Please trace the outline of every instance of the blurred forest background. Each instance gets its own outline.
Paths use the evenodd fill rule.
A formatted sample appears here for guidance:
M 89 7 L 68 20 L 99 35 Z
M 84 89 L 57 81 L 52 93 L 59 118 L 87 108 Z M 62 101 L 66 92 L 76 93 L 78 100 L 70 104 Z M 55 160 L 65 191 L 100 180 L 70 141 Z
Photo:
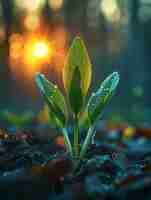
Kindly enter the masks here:
M 79 35 L 83 38 L 87 46 L 93 65 L 93 72 L 92 89 L 96 88 L 105 77 L 110 73 L 114 71 L 119 71 L 121 76 L 121 81 L 120 85 L 107 114 L 107 119 L 126 121 L 136 124 L 140 124 L 144 126 L 150 126 L 151 122 L 151 96 L 150 92 L 151 78 L 151 0 L 1 0 L 0 3 L 0 95 L 0 110 L 7 109 L 14 112 L 22 112 L 25 110 L 31 110 L 36 111 L 40 109 L 41 99 L 35 87 L 34 80 L 35 73 L 40 71 L 46 74 L 48 78 L 62 86 L 61 72 L 63 67 L 64 59 L 68 48 L 74 36 Z

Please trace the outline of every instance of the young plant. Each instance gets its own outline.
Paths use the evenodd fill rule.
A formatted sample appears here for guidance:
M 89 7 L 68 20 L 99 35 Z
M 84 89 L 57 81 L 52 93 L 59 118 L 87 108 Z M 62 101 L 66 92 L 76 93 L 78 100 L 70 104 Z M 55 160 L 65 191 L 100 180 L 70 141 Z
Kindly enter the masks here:
M 91 82 L 91 78 L 92 72 L 90 59 L 87 52 L 86 48 L 82 39 L 76 36 L 69 50 L 64 67 L 63 72 L 63 79 L 64 87 L 71 111 L 74 122 L 73 133 L 73 141 L 70 142 L 66 126 L 67 127 L 69 108 L 68 108 L 64 97 L 58 87 L 49 81 L 40 73 L 36 75 L 36 81 L 37 85 L 41 92 L 43 97 L 49 108 L 50 120 L 54 126 L 61 129 L 64 137 L 65 145 L 66 149 L 74 161 L 80 160 L 84 158 L 86 154 L 92 138 L 95 126 L 99 119 L 101 118 L 102 112 L 109 101 L 113 95 L 119 81 L 119 76 L 118 72 L 114 72 L 105 79 L 97 91 L 92 94 L 86 104 L 86 98 L 89 87 Z M 89 128 L 83 144 L 80 144 L 79 139 L 79 124 L 82 120 L 84 115 L 84 121 L 87 122 Z

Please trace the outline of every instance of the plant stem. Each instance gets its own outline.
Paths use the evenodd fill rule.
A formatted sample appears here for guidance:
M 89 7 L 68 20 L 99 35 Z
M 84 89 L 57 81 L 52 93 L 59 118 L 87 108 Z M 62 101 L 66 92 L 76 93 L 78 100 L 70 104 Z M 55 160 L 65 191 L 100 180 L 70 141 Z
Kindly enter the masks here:
M 79 154 L 79 134 L 78 119 L 76 115 L 75 120 L 74 133 L 73 138 L 74 136 L 73 140 L 74 146 L 74 150 L 75 158 L 78 158 Z
M 85 156 L 85 155 L 87 151 L 89 144 L 90 144 L 94 129 L 94 127 L 90 127 L 87 133 L 87 135 L 82 146 L 82 148 L 80 154 L 80 158 L 79 156 L 80 160 Z
M 64 138 L 65 145 L 67 150 L 71 157 L 73 157 L 72 147 L 70 142 L 66 128 L 62 128 L 62 130 Z

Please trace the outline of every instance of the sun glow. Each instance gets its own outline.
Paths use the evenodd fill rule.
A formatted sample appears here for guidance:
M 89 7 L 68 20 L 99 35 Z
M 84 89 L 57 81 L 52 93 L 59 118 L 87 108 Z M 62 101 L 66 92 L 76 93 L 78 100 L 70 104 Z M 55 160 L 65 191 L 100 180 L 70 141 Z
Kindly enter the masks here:
M 62 0 L 49 0 L 48 2 L 51 9 L 55 11 L 57 11 L 61 9 L 63 5 L 64 1 Z
M 32 13 L 33 14 L 28 14 L 28 15 L 24 17 L 23 24 L 26 30 L 31 31 L 35 31 L 40 25 L 40 19 L 39 15 Z
M 31 56 L 32 56 L 38 59 L 44 58 L 48 56 L 49 54 L 49 47 L 47 43 L 43 41 L 38 41 L 37 43 L 33 44 L 33 48 L 32 51 L 33 51 Z
M 61 84 L 61 74 L 63 66 L 66 53 L 66 41 L 67 35 L 64 26 L 58 26 L 55 30 L 51 31 L 45 26 L 41 26 L 33 32 L 29 31 L 25 31 L 24 33 L 12 33 L 9 40 L 10 44 L 10 70 L 12 75 L 14 79 L 20 82 L 24 89 L 27 88 L 27 91 L 31 91 L 33 97 L 33 91 L 35 91 L 35 87 L 34 78 L 36 72 L 42 72 L 51 77 L 55 77 Z
M 15 0 L 15 3 L 16 5 L 19 9 L 31 12 L 36 11 L 43 7 L 45 4 L 45 0 Z
M 33 38 L 27 42 L 25 46 L 25 55 L 24 53 L 25 58 L 23 59 L 25 59 L 25 63 L 28 64 L 36 65 L 48 63 L 49 62 L 51 57 L 54 50 L 51 44 L 46 40 L 41 40 L 37 38 Z

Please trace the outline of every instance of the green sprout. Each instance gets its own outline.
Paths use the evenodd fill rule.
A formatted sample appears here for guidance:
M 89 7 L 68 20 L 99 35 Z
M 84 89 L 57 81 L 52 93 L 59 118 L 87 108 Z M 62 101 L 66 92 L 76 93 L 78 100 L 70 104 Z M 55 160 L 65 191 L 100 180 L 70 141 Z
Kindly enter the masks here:
M 104 109 L 107 104 L 113 95 L 116 88 L 119 82 L 119 76 L 118 72 L 114 72 L 105 79 L 96 92 L 92 93 L 92 94 L 87 102 L 86 101 L 87 94 L 91 81 L 92 72 L 90 59 L 83 41 L 80 37 L 76 37 L 73 41 L 68 53 L 65 63 L 63 73 L 63 82 L 66 95 L 69 104 L 69 108 L 67 107 L 66 100 L 62 93 L 57 86 L 52 83 L 45 78 L 43 74 L 38 73 L 36 76 L 36 83 L 41 92 L 42 95 L 49 108 L 50 122 L 56 127 L 62 130 L 64 138 L 66 150 L 74 161 L 79 161 L 85 158 L 88 148 L 91 142 L 96 124 L 101 117 Z M 88 131 L 83 143 L 84 144 L 80 144 L 79 136 L 80 132 L 80 124 L 83 119 L 84 115 L 84 120 L 88 126 Z M 71 110 L 72 116 L 74 122 L 73 133 L 73 141 L 70 141 L 68 134 L 67 127 L 68 122 L 69 110 Z

